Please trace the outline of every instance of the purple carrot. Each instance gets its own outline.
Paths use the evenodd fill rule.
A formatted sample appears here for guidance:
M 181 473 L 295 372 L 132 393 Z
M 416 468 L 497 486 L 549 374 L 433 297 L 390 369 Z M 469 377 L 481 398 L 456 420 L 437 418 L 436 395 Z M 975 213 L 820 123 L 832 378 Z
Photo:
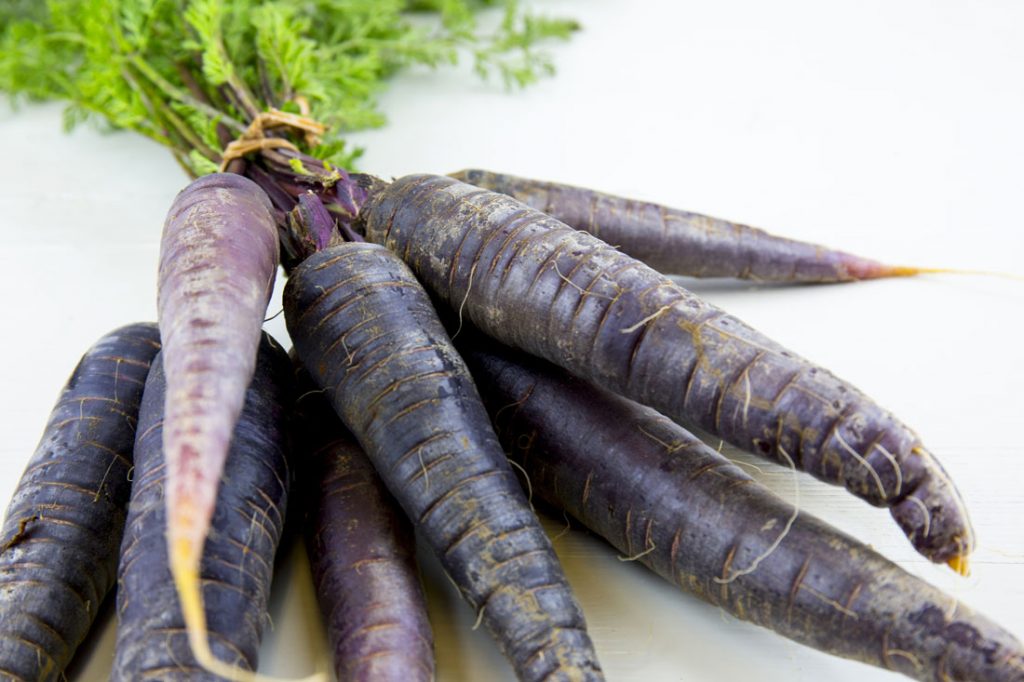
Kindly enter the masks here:
M 375 244 L 343 244 L 312 255 L 291 272 L 284 294 L 285 318 L 299 357 L 359 442 L 392 493 L 462 593 L 495 636 L 521 680 L 603 680 L 581 612 L 550 543 L 527 502 L 493 432 L 466 367 L 453 348 L 428 297 L 407 267 L 391 252 Z
M 235 427 L 199 572 L 204 602 L 209 608 L 208 629 L 213 655 L 231 679 L 256 668 L 261 633 L 267 620 L 267 607 L 275 552 L 282 535 L 290 476 L 287 443 L 287 420 L 294 397 L 292 367 L 284 351 L 267 336 L 263 337 L 253 377 L 244 396 L 244 406 Z M 168 381 L 162 364 L 157 361 L 146 383 L 135 450 L 135 468 L 130 505 L 118 569 L 117 609 L 119 622 L 112 677 L 115 682 L 145 680 L 211 682 L 223 680 L 195 655 L 168 563 L 169 515 L 165 499 L 170 468 L 163 451 L 164 407 Z
M 231 676 L 212 656 L 208 645 L 198 571 L 231 435 L 242 409 L 246 389 L 253 374 L 261 328 L 278 264 L 278 236 L 269 200 L 256 184 L 238 175 L 214 174 L 195 181 L 177 196 L 168 214 L 161 243 L 158 283 L 159 326 L 163 343 L 163 365 L 167 379 L 166 412 L 163 447 L 168 463 L 167 481 L 168 541 L 171 570 L 182 604 L 193 650 L 203 666 Z
M 433 637 L 416 562 L 412 525 L 387 490 L 367 457 L 305 372 L 301 373 L 297 439 L 304 449 L 299 487 L 307 504 L 306 543 L 320 608 L 334 653 L 335 674 L 340 682 L 428 682 L 434 678 Z
M 461 181 L 510 196 L 572 227 L 589 233 L 663 273 L 699 277 L 731 277 L 771 282 L 841 282 L 888 277 L 910 276 L 944 270 L 890 265 L 819 245 L 778 236 L 757 228 L 652 203 L 615 196 L 584 188 L 474 169 L 467 169 L 450 175 Z
M 736 616 L 823 651 L 896 671 L 925 682 L 1024 682 L 1024 645 L 1007 631 L 843 533 L 783 502 L 693 435 L 656 412 L 592 386 L 547 363 L 499 346 L 489 339 L 460 336 L 459 348 L 471 369 L 507 453 L 524 468 L 536 496 L 568 512 L 617 548 L 669 581 Z
M 468 321 L 499 341 L 545 358 L 601 386 L 654 408 L 675 419 L 696 425 L 744 449 L 783 462 L 791 458 L 797 467 L 826 481 L 839 484 L 874 505 L 888 507 L 917 550 L 934 562 L 946 562 L 962 573 L 975 540 L 963 502 L 948 477 L 914 432 L 857 390 L 689 292 L 657 272 L 591 236 L 507 197 L 441 176 L 409 176 L 377 189 L 362 209 L 360 220 L 366 238 L 402 255 L 425 286 Z
M 134 324 L 116 330 L 101 338 L 80 360 L 58 399 L 39 444 L 14 492 L 0 535 L 0 677 L 27 680 L 58 680 L 85 636 L 114 581 L 119 547 L 128 505 L 133 446 L 143 385 L 159 346 L 159 335 L 155 324 Z

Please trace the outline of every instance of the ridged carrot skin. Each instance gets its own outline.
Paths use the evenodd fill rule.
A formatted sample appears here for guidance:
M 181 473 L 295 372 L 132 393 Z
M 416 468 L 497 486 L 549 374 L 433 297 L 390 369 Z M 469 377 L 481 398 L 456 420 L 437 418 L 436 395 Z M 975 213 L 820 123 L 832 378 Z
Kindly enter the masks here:
M 1021 682 L 1024 678 L 1024 646 L 1012 634 L 860 543 L 810 515 L 796 511 L 691 434 L 658 413 L 590 385 L 545 362 L 480 338 L 470 341 L 458 346 L 470 367 L 506 452 L 525 469 L 535 495 L 569 513 L 620 550 L 671 582 L 734 615 L 817 649 L 899 672 L 924 682 Z
M 288 412 L 294 399 L 292 369 L 286 354 L 266 335 L 261 343 L 255 373 L 245 395 L 244 407 L 236 426 L 200 570 L 203 598 L 207 608 L 210 646 L 216 658 L 246 670 L 255 670 L 261 633 L 267 621 L 267 606 L 275 552 L 282 534 L 290 475 L 286 437 Z M 166 374 L 158 361 L 146 382 L 135 449 L 135 471 L 130 505 L 118 569 L 117 611 L 119 623 L 112 680 L 223 680 L 203 669 L 193 656 L 177 594 L 168 565 L 166 495 L 168 470 L 163 453 L 162 436 L 166 387 Z
M 236 174 L 213 174 L 193 182 L 177 196 L 167 216 L 161 243 L 158 280 L 158 318 L 163 344 L 163 363 L 167 378 L 166 411 L 163 448 L 168 462 L 167 493 L 169 558 L 197 649 L 205 646 L 201 635 L 203 611 L 194 582 L 231 438 L 252 374 L 267 304 L 271 294 L 279 257 L 278 236 L 269 200 L 257 184 Z
M 339 682 L 428 682 L 434 678 L 433 638 L 415 557 L 415 547 L 412 526 L 386 488 L 367 457 L 319 391 L 313 390 L 310 379 L 308 390 L 300 380 L 296 439 L 303 448 L 299 488 L 306 505 L 306 544 L 320 607 L 334 654 L 335 673 Z
M 839 484 L 874 505 L 887 507 L 918 551 L 933 561 L 946 561 L 961 570 L 975 540 L 962 500 L 945 473 L 911 430 L 856 389 L 699 298 L 662 275 L 591 236 L 507 197 L 441 176 L 408 176 L 376 191 L 361 211 L 361 226 L 367 238 L 400 254 L 430 291 L 487 334 L 507 344 L 545 358 L 601 386 L 652 407 L 677 420 L 696 425 L 744 449 L 783 462 L 792 458 L 797 467 L 829 482 Z
M 0 533 L 0 678 L 18 680 L 58 680 L 86 635 L 106 595 L 114 585 L 118 551 L 128 506 L 133 447 L 143 386 L 152 361 L 159 349 L 159 335 L 155 324 L 133 324 L 108 333 L 84 354 L 65 386 L 49 418 L 44 434 L 16 489 Z
M 461 181 L 510 196 L 576 229 L 585 231 L 663 273 L 699 277 L 728 277 L 769 282 L 806 283 L 830 283 L 921 274 L 921 269 L 903 266 L 894 266 L 816 244 L 781 237 L 758 228 L 648 202 L 611 195 L 580 187 L 475 169 L 467 169 L 450 175 Z
M 429 299 L 407 267 L 390 252 L 374 244 L 346 244 L 315 253 L 292 272 L 284 293 L 286 323 L 300 358 L 365 451 L 386 484 L 465 597 L 497 639 L 521 680 L 603 680 L 582 614 L 550 544 L 526 500 L 496 438 L 465 365 L 454 350 Z

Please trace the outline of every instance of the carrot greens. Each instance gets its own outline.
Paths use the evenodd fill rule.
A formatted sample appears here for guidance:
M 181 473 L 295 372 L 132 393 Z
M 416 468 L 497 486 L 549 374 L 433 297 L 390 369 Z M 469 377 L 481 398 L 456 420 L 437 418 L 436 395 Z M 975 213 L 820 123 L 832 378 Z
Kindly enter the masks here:
M 479 76 L 497 78 L 511 86 L 524 86 L 553 71 L 551 57 L 537 45 L 550 38 L 566 38 L 578 26 L 571 20 L 546 18 L 524 12 L 514 0 L 324 0 L 302 3 L 245 0 L 58 0 L 46 3 L 17 3 L 1 11 L 6 15 L 0 25 L 0 89 L 18 100 L 67 100 L 65 123 L 69 128 L 92 119 L 114 128 L 133 130 L 167 147 L 192 177 L 216 170 L 225 146 L 241 134 L 260 112 L 273 108 L 309 115 L 330 127 L 323 139 L 303 137 L 293 141 L 300 149 L 335 165 L 350 167 L 361 151 L 346 144 L 343 135 L 349 131 L 379 126 L 385 121 L 375 97 L 390 76 L 413 65 L 437 67 L 469 58 Z M 497 25 L 484 27 L 479 19 L 481 9 L 502 8 Z

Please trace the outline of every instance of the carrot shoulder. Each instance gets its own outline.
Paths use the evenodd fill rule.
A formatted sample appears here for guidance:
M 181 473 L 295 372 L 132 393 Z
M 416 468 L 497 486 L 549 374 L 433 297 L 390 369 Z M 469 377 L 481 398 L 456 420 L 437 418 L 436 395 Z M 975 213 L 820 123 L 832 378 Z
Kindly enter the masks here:
M 194 648 L 205 664 L 216 665 L 206 654 L 201 594 L 196 578 L 229 444 L 253 372 L 262 323 L 278 265 L 278 236 L 269 201 L 256 184 L 238 175 L 214 174 L 195 181 L 177 196 L 168 214 L 161 243 L 158 282 L 158 312 L 167 384 L 163 449 L 168 462 L 167 493 L 169 558 Z
M 428 289 L 488 335 L 557 364 L 608 389 L 655 408 L 674 419 L 696 425 L 744 449 L 781 462 L 792 460 L 796 466 L 826 481 L 842 485 L 871 504 L 888 507 L 917 550 L 930 559 L 962 569 L 975 541 L 963 502 L 942 468 L 909 428 L 856 389 L 699 298 L 661 274 L 592 237 L 507 197 L 439 176 L 408 176 L 376 191 L 361 211 L 361 226 L 368 239 L 400 253 Z
M 931 270 L 902 266 L 894 266 L 820 245 L 782 237 L 754 227 L 652 203 L 607 194 L 584 188 L 475 169 L 468 169 L 450 175 L 464 182 L 508 195 L 575 228 L 589 233 L 663 273 L 699 277 L 731 277 L 770 282 L 825 283 L 917 275 Z
M 102 337 L 80 360 L 57 401 L 41 440 L 16 489 L 0 533 L 0 677 L 30 680 L 57 680 L 88 631 L 104 599 L 114 583 L 118 550 L 127 512 L 133 446 L 143 386 L 152 361 L 159 348 L 158 332 L 154 324 L 134 324 L 116 330 Z
M 292 272 L 285 290 L 285 316 L 299 358 L 328 396 L 339 415 L 358 440 L 386 484 L 471 606 L 494 634 L 521 680 L 603 679 L 582 615 L 548 539 L 526 500 L 494 434 L 465 365 L 454 350 L 426 294 L 407 267 L 390 252 L 374 244 L 345 244 L 315 253 Z
M 669 581 L 736 616 L 823 651 L 896 671 L 922 681 L 1003 682 L 1024 680 L 1024 645 L 1007 631 L 843 533 L 785 503 L 693 435 L 656 412 L 592 386 L 547 363 L 480 338 L 458 345 L 471 369 L 506 450 L 526 471 L 535 495 L 565 510 L 628 556 L 634 558 Z
M 282 534 L 290 476 L 287 445 L 287 417 L 293 397 L 291 364 L 281 348 L 264 336 L 253 378 L 249 385 L 225 465 L 220 490 L 200 570 L 204 602 L 209 606 L 208 622 L 212 652 L 219 660 L 245 670 L 255 670 L 261 634 L 268 620 L 266 613 L 275 552 Z M 167 424 L 163 408 L 168 379 L 158 361 L 146 384 L 135 451 L 135 472 L 129 512 L 118 569 L 117 611 L 119 623 L 112 680 L 223 680 L 208 671 L 192 652 L 183 614 L 168 565 L 166 493 L 169 470 L 163 454 L 162 433 Z

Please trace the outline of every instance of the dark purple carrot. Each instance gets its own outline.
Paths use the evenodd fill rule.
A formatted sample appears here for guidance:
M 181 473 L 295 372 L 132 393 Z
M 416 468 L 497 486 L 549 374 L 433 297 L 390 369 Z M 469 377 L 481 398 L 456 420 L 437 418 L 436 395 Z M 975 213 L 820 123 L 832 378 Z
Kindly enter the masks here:
M 167 217 L 161 244 L 158 283 L 158 312 L 167 382 L 166 423 L 163 447 L 168 461 L 167 490 L 169 560 L 195 653 L 202 666 L 223 671 L 210 656 L 205 635 L 204 612 L 197 577 L 202 553 L 230 440 L 253 372 L 262 325 L 278 264 L 278 235 L 268 198 L 254 182 L 234 174 L 211 174 L 192 183 L 176 197 Z
M 890 265 L 819 245 L 778 236 L 757 228 L 652 203 L 615 196 L 584 188 L 474 169 L 467 169 L 450 175 L 461 181 L 510 196 L 576 229 L 585 231 L 663 273 L 700 277 L 731 277 L 770 282 L 843 282 L 877 278 L 910 276 L 946 270 Z
M 345 244 L 313 254 L 292 272 L 284 293 L 285 317 L 299 357 L 368 455 L 387 486 L 472 607 L 496 637 L 521 680 L 595 680 L 603 678 L 581 612 L 549 542 L 527 502 L 495 436 L 465 365 L 455 352 L 427 296 L 407 267 L 389 251 L 373 244 Z
M 103 337 L 81 358 L 54 407 L 41 440 L 16 489 L 0 533 L 0 677 L 18 680 L 57 680 L 86 635 L 106 594 L 113 586 L 129 495 L 133 445 L 143 386 L 152 361 L 159 348 L 159 335 L 154 324 L 135 324 L 117 329 Z
M 388 492 L 368 459 L 319 390 L 314 390 L 307 376 L 299 390 L 297 435 L 304 449 L 299 487 L 307 506 L 306 543 L 319 603 L 334 653 L 335 674 L 340 682 L 428 682 L 434 678 L 433 637 L 415 558 L 415 547 L 412 526 Z
M 975 539 L 962 501 L 945 472 L 910 429 L 857 390 L 699 298 L 662 275 L 591 236 L 507 197 L 441 176 L 409 176 L 377 189 L 362 209 L 360 221 L 367 238 L 399 253 L 427 288 L 482 331 L 505 343 L 540 356 L 608 389 L 655 408 L 672 418 L 696 425 L 744 449 L 783 462 L 792 459 L 797 467 L 826 481 L 839 484 L 874 505 L 888 507 L 919 553 L 963 572 Z
M 627 556 L 637 560 L 671 582 L 730 613 L 817 649 L 934 682 L 1024 682 L 1024 646 L 1010 633 L 846 535 L 783 502 L 701 441 L 657 412 L 594 387 L 546 363 L 478 337 L 458 345 L 470 367 L 507 453 L 524 468 L 535 495 L 568 512 Z
M 293 395 L 291 365 L 284 351 L 265 335 L 226 460 L 210 534 L 206 541 L 198 581 L 208 613 L 209 652 L 231 680 L 239 670 L 255 670 L 261 633 L 267 620 L 267 605 L 275 553 L 282 532 L 290 473 L 287 459 L 286 418 Z M 162 451 L 167 379 L 161 362 L 156 362 L 146 384 L 135 450 L 135 471 L 130 505 L 118 569 L 117 607 L 119 623 L 112 680 L 221 680 L 195 652 L 168 564 L 168 517 L 164 495 L 169 493 L 169 466 Z

